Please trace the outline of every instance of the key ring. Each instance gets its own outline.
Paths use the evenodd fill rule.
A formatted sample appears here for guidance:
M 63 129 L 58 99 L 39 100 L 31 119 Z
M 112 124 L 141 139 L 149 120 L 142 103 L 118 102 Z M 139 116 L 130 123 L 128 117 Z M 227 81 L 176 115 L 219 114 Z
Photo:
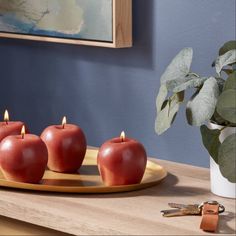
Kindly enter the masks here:
M 205 201 L 207 202 L 202 202 L 198 207 L 198 208 L 201 212 L 204 205 L 205 204 L 215 205 L 219 204 L 219 213 L 223 213 L 225 211 L 225 207 L 221 204 L 220 204 L 216 201 Z

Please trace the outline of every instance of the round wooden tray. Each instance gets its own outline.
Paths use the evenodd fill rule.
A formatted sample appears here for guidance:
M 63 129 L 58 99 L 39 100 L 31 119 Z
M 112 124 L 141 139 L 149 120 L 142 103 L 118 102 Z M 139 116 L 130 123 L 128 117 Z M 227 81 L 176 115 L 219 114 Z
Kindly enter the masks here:
M 85 159 L 82 166 L 77 174 L 65 174 L 53 172 L 49 170 L 46 170 L 42 182 L 39 184 L 30 184 L 18 182 L 9 181 L 5 179 L 1 171 L 0 172 L 0 186 L 21 189 L 39 191 L 55 192 L 86 193 L 106 193 L 123 192 L 136 190 L 146 188 L 152 186 L 156 184 L 166 177 L 167 173 L 165 169 L 161 166 L 152 161 L 148 160 L 147 165 L 143 179 L 141 183 L 132 185 L 115 186 L 109 187 L 104 185 L 99 174 L 97 166 L 97 150 L 88 149 L 86 153 Z

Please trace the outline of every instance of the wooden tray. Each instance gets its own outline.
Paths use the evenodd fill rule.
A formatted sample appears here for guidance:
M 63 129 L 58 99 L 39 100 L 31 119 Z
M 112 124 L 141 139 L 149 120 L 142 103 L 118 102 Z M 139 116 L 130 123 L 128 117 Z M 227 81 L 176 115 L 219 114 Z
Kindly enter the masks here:
M 136 190 L 146 188 L 152 186 L 156 184 L 166 177 L 167 173 L 165 169 L 161 166 L 152 161 L 148 160 L 146 170 L 142 182 L 139 184 L 107 187 L 103 184 L 96 165 L 97 161 L 97 150 L 88 149 L 86 153 L 85 159 L 81 168 L 80 169 L 78 174 L 64 174 L 53 172 L 49 170 L 46 170 L 41 184 L 30 184 L 5 180 L 3 175 L 0 170 L 0 186 L 21 189 L 38 191 L 57 192 L 84 193 L 102 193 L 123 192 Z

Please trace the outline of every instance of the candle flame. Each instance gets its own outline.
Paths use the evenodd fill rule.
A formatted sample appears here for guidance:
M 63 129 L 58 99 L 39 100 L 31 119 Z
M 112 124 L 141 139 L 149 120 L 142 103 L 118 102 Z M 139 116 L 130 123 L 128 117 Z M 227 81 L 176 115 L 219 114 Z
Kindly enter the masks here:
M 9 120 L 9 115 L 8 110 L 5 110 L 4 116 L 4 120 L 6 123 L 7 125 Z
M 26 132 L 25 131 L 25 126 L 23 124 L 21 131 L 21 135 L 23 140 Z
M 67 123 L 67 120 L 65 115 L 62 120 L 62 123 L 63 129 Z
M 126 132 L 122 131 L 120 137 L 121 141 L 124 142 L 125 138 L 125 133 Z

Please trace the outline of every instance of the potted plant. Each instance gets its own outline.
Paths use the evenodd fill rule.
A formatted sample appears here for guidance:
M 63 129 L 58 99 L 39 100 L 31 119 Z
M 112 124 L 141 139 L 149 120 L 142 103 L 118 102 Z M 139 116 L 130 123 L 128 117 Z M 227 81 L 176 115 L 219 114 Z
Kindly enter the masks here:
M 161 77 L 161 84 L 156 102 L 157 112 L 157 117 L 155 123 L 155 129 L 158 135 L 166 131 L 174 121 L 181 104 L 184 104 L 185 90 L 194 89 L 194 94 L 187 103 L 186 108 L 186 114 L 187 120 L 190 125 L 199 126 L 200 128 L 203 143 L 211 157 L 210 161 L 211 183 L 211 191 L 216 194 L 221 196 L 235 198 L 236 196 L 236 41 L 229 41 L 220 48 L 218 56 L 212 65 L 216 70 L 216 76 L 203 77 L 195 73 L 190 70 L 193 54 L 192 48 L 185 48 L 174 58 Z

